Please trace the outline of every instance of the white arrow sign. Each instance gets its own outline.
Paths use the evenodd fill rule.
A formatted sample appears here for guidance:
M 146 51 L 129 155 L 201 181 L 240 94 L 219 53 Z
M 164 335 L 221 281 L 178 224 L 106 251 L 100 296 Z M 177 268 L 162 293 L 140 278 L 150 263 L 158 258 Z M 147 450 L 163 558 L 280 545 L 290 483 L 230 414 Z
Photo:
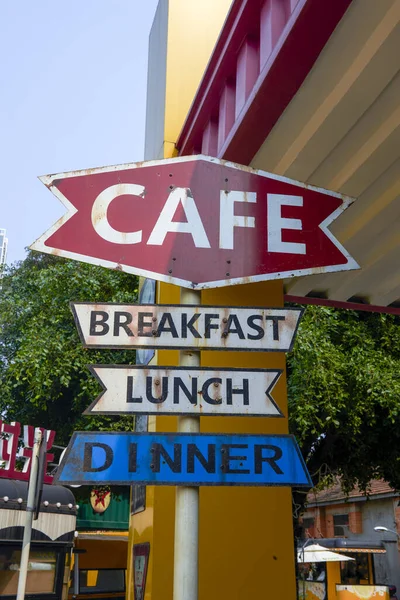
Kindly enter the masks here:
M 279 370 L 191 368 L 185 367 L 176 368 L 137 366 L 106 366 L 97 365 L 89 367 L 105 389 L 83 414 L 176 414 L 211 416 L 264 416 L 279 417 L 283 416 L 272 397 L 271 391 L 283 371 Z
M 86 347 L 107 348 L 135 347 L 222 350 L 250 350 L 287 352 L 291 351 L 303 308 L 244 308 L 215 306 L 163 305 L 140 305 L 71 303 L 81 340 Z

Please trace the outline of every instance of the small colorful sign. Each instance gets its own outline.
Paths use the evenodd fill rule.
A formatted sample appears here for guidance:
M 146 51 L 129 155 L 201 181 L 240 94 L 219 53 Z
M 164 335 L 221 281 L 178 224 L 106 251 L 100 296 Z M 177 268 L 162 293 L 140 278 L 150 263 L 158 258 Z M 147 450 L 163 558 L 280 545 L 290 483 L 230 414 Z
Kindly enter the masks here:
M 95 513 L 101 514 L 105 512 L 109 506 L 111 501 L 111 489 L 107 486 L 98 485 L 93 488 L 90 492 L 90 503 L 92 508 Z
M 30 425 L 21 427 L 19 422 L 6 423 L 0 419 L 0 478 L 29 481 L 31 466 L 32 450 L 34 445 L 35 427 Z M 46 453 L 44 469 L 44 483 L 49 484 L 53 483 L 53 476 L 48 474 L 48 465 L 54 461 L 54 454 L 47 452 L 52 448 L 56 434 L 55 431 L 41 429 L 43 435 L 45 431 L 46 441 Z
M 312 487 L 312 482 L 294 437 L 290 435 L 277 435 L 157 433 L 105 432 L 75 432 L 54 478 L 59 484 L 95 484 L 99 482 L 128 485 L 135 484 L 200 486 L 204 485 L 277 486 L 291 486 Z
M 134 600 L 144 600 L 145 594 L 150 548 L 150 543 L 145 543 L 143 544 L 135 544 L 133 547 L 134 569 Z

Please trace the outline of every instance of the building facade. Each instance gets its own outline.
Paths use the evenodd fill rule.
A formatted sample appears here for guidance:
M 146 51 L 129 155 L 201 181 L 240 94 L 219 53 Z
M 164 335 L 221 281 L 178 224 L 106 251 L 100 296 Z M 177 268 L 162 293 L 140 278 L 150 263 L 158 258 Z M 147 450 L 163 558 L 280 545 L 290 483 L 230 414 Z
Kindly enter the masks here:
M 400 552 L 399 538 L 396 534 L 400 535 L 400 494 L 396 492 L 385 482 L 381 480 L 371 481 L 368 496 L 361 492 L 358 488 L 354 488 L 347 497 L 342 490 L 339 482 L 327 489 L 320 492 L 311 492 L 308 496 L 307 508 L 301 519 L 305 538 L 321 539 L 346 538 L 355 542 L 378 542 L 383 541 L 386 550 L 386 554 L 377 554 L 374 559 L 375 579 L 378 584 L 395 585 L 400 590 Z M 385 527 L 395 533 L 374 531 L 376 526 Z

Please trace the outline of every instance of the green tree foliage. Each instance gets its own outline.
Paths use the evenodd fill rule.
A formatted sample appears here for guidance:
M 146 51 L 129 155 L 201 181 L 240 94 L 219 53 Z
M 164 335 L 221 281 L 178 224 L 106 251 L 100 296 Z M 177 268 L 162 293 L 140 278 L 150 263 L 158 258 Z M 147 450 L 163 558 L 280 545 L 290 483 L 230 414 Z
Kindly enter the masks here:
M 357 481 L 364 490 L 372 478 L 385 478 L 395 489 L 400 489 L 400 318 L 392 315 L 341 310 L 319 306 L 308 306 L 302 321 L 294 349 L 288 358 L 288 369 L 289 415 L 291 432 L 296 435 L 315 483 L 327 484 L 333 475 L 339 475 L 345 488 L 350 490 Z
M 25 260 L 7 269 L 1 281 L 0 300 L 0 409 L 4 419 L 9 422 L 13 420 L 57 430 L 57 443 L 66 444 L 73 430 L 86 430 L 129 429 L 132 425 L 132 418 L 82 416 L 82 412 L 93 400 L 100 391 L 99 385 L 87 369 L 87 365 L 99 363 L 112 364 L 127 364 L 136 362 L 134 351 L 118 351 L 83 349 L 69 305 L 70 301 L 105 302 L 137 302 L 138 281 L 135 276 L 48 255 L 30 252 Z

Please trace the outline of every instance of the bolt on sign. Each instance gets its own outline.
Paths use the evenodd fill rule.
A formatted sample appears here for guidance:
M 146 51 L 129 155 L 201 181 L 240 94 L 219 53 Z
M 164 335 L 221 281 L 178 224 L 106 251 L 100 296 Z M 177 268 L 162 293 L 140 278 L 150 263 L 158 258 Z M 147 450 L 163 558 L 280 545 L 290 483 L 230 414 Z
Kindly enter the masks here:
M 218 287 L 308 274 L 354 269 L 359 267 L 329 230 L 329 226 L 353 200 L 337 193 L 306 185 L 293 180 L 213 158 L 199 155 L 64 173 L 40 177 L 43 182 L 65 206 L 68 212 L 32 245 L 32 249 L 136 274 L 194 289 Z
M 104 348 L 133 348 L 137 347 L 160 348 L 173 348 L 203 350 L 250 350 L 287 352 L 292 350 L 295 336 L 303 310 L 296 308 L 249 308 L 178 305 L 143 305 L 70 303 L 74 315 L 80 337 L 85 347 Z
M 311 487 L 311 480 L 294 437 L 290 435 L 204 434 L 168 433 L 137 433 L 121 432 L 115 433 L 75 432 L 55 478 L 59 484 L 95 484 L 101 481 L 127 485 L 135 484 L 201 486 L 205 485 L 288 486 Z
M 233 369 L 224 369 L 181 367 L 177 368 L 115 365 L 109 366 L 96 365 L 89 368 L 105 389 L 84 413 L 89 415 L 100 414 L 167 414 L 209 416 L 268 416 L 279 417 L 283 416 L 272 397 L 271 392 L 283 370 Z

